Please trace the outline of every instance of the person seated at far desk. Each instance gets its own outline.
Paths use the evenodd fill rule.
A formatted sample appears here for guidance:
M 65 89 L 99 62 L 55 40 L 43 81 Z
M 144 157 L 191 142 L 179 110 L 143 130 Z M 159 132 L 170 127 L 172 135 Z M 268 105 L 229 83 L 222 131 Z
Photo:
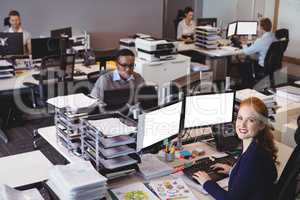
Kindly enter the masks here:
M 232 169 L 230 166 L 223 164 L 216 164 L 212 167 L 218 170 L 220 173 L 229 174 L 229 180 L 228 191 L 225 190 L 216 183 L 212 181 L 207 173 L 200 171 L 194 174 L 194 178 L 202 185 L 205 190 L 217 200 L 265 200 L 274 199 L 272 195 L 274 194 L 274 183 L 277 178 L 277 170 L 275 164 L 277 161 L 277 153 L 278 151 L 275 145 L 272 133 L 267 123 L 268 115 L 268 110 L 264 103 L 259 99 L 255 97 L 251 97 L 241 102 L 236 122 L 236 130 L 238 137 L 243 141 L 243 152 Z
M 185 15 L 184 19 L 181 20 L 178 25 L 177 30 L 177 39 L 180 40 L 187 42 L 193 42 L 193 38 L 195 31 L 196 25 L 194 21 L 193 20 L 194 12 L 192 8 L 190 7 L 186 7 L 184 11 L 184 15 Z
M 268 18 L 264 18 L 260 20 L 259 25 L 259 33 L 260 37 L 256 39 L 256 40 L 253 44 L 248 47 L 243 48 L 240 52 L 241 54 L 250 55 L 257 54 L 258 58 L 258 62 L 255 63 L 254 67 L 254 71 L 256 79 L 260 79 L 264 77 L 265 75 L 264 63 L 267 52 L 269 48 L 274 41 L 276 41 L 276 38 L 273 32 L 271 32 L 272 27 L 272 23 L 270 19 Z M 253 82 L 253 80 L 251 68 L 249 65 L 243 64 L 243 66 L 241 66 L 240 73 L 244 82 Z M 245 86 L 248 87 L 252 87 L 250 86 Z
M 12 33 L 23 33 L 23 37 L 24 53 L 30 55 L 32 51 L 31 50 L 31 34 L 24 29 L 23 28 L 21 25 L 21 18 L 19 12 L 15 10 L 13 10 L 9 12 L 9 18 L 10 28 L 5 31 L 5 32 Z
M 135 88 L 141 85 L 145 82 L 141 75 L 135 72 L 134 71 L 134 66 L 135 56 L 133 52 L 128 49 L 122 49 L 117 52 L 116 56 L 117 64 L 117 69 L 113 71 L 100 76 L 96 82 L 92 90 L 90 95 L 93 97 L 100 99 L 100 101 L 103 101 L 104 95 L 104 91 L 108 90 L 121 89 L 125 89 L 133 87 Z

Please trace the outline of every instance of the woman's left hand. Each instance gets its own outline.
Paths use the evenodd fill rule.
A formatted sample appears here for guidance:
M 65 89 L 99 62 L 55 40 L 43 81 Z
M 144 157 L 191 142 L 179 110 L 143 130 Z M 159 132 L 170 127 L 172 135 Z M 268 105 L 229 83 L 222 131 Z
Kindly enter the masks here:
M 195 178 L 202 186 L 206 181 L 211 180 L 211 179 L 207 173 L 202 171 L 199 171 L 193 174 L 193 178 Z

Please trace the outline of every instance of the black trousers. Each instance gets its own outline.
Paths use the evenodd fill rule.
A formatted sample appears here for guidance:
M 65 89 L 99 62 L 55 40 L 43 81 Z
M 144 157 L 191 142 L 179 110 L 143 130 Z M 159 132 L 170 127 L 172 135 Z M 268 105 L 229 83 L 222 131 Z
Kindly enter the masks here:
M 241 63 L 240 68 L 241 83 L 243 88 L 253 88 L 253 87 L 256 83 L 258 81 L 262 79 L 266 76 L 265 68 L 259 65 L 257 61 L 249 60 L 244 61 L 246 62 Z

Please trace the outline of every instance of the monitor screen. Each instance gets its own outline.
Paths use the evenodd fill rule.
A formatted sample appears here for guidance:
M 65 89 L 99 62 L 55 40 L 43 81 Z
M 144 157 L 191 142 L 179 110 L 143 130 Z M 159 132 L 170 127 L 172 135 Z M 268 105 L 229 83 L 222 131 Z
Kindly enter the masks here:
M 189 128 L 193 128 L 218 124 L 231 122 L 233 119 L 234 99 L 235 97 L 234 92 L 230 92 L 226 93 L 214 94 L 209 94 L 190 96 L 186 97 L 185 101 L 184 127 L 185 129 Z
M 151 112 L 143 114 L 139 116 L 138 130 L 137 143 L 137 151 L 144 149 L 173 136 L 179 133 L 180 129 L 180 124 L 182 109 L 182 102 L 179 102 L 160 108 Z
M 236 34 L 239 35 L 255 35 L 257 34 L 258 22 L 256 21 L 238 21 L 237 24 L 237 29 Z
M 51 30 L 51 37 L 54 38 L 68 38 L 72 37 L 72 28 L 70 27 L 66 27 L 68 28 L 64 28 L 53 30 Z
M 48 56 L 56 56 L 60 55 L 61 51 L 60 47 L 60 43 L 59 39 L 47 38 L 37 38 L 31 40 L 32 50 L 32 58 L 35 59 L 41 59 Z
M 228 24 L 227 34 L 227 38 L 228 38 L 236 34 L 236 30 L 237 24 L 236 22 L 231 22 L 233 23 Z
M 4 33 L 0 32 L 0 54 L 1 56 L 14 55 L 22 55 L 24 52 L 23 37 L 23 33 Z

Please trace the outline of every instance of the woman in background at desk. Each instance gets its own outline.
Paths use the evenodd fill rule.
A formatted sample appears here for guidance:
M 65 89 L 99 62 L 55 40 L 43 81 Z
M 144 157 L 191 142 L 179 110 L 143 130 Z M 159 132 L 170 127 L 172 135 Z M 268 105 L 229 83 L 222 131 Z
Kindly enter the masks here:
M 241 102 L 240 107 L 236 122 L 236 130 L 238 137 L 243 141 L 243 152 L 236 163 L 233 168 L 224 164 L 218 164 L 211 166 L 220 173 L 230 174 L 229 182 L 227 191 L 222 188 L 216 183 L 212 181 L 207 173 L 200 171 L 194 174 L 194 178 L 202 185 L 205 190 L 217 200 L 266 200 L 273 199 L 272 194 L 274 194 L 274 183 L 277 178 L 277 172 L 275 164 L 277 157 L 277 149 L 274 143 L 273 136 L 267 123 L 268 115 L 268 111 L 264 103 L 259 98 L 252 97 Z
M 193 20 L 194 12 L 192 8 L 190 7 L 186 7 L 184 10 L 184 19 L 181 20 L 178 25 L 177 30 L 177 38 L 178 40 L 182 40 L 186 42 L 193 42 L 193 38 L 196 26 L 194 21 Z

